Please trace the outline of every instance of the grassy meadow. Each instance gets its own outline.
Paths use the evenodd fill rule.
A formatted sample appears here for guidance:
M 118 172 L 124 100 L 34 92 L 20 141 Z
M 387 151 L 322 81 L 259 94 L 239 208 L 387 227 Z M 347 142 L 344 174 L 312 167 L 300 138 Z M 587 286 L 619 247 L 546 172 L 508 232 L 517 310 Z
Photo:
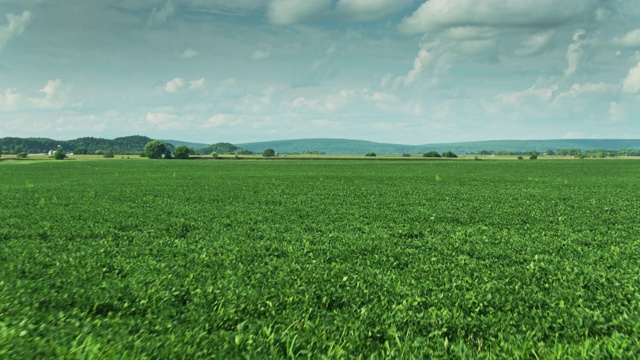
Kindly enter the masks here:
M 366 161 L 342 160 L 240 161 L 224 160 L 192 161 L 117 158 L 85 161 L 4 161 L 0 165 L 0 359 L 48 358 L 137 359 L 193 358 L 631 358 L 640 352 L 640 160 L 471 161 L 463 159 L 436 161 Z

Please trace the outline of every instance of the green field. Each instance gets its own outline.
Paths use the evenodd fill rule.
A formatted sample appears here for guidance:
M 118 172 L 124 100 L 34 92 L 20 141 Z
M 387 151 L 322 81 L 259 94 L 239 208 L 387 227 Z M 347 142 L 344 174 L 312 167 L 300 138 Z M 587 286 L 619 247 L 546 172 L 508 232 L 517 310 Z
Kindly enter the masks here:
M 261 161 L 181 161 L 118 159 L 107 161 L 0 162 L 0 359 L 63 358 L 364 358 L 632 358 L 640 351 L 640 160 L 466 161 L 331 161 L 321 160 Z

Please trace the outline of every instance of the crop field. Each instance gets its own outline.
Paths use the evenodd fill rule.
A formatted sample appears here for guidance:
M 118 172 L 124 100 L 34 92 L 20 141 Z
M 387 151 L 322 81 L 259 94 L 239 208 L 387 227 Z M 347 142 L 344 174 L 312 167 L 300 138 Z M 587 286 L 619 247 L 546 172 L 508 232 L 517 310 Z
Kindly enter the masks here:
M 116 159 L 105 161 L 41 161 L 0 163 L 0 359 L 89 358 L 93 359 L 246 358 L 633 358 L 640 350 L 640 160 L 402 161 L 305 160 L 273 161 Z

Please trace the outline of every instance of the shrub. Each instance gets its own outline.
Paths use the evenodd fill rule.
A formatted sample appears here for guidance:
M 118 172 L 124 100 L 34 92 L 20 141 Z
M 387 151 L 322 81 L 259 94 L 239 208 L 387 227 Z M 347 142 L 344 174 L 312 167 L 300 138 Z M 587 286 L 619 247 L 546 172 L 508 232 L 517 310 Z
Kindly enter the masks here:
M 108 149 L 104 154 L 103 157 L 106 158 L 114 158 L 115 155 L 112 149 Z
M 22 159 L 24 159 L 28 157 L 28 155 L 25 151 L 17 153 L 16 157 Z
M 447 151 L 441 155 L 444 157 L 447 158 L 457 158 L 458 156 L 454 153 L 451 151 Z
M 96 150 L 95 153 L 95 155 L 103 155 L 106 153 L 102 150 Z
M 411 154 L 407 153 L 403 153 L 402 156 L 403 157 L 411 157 Z
M 219 157 L 219 156 L 217 152 L 212 152 L 211 155 L 214 159 L 218 159 Z
M 369 152 L 364 155 L 367 157 L 376 157 L 376 156 L 375 152 Z
M 274 149 L 268 148 L 263 151 L 263 157 L 271 157 L 276 156 L 276 153 Z
M 176 159 L 188 159 L 190 155 L 190 149 L 186 146 L 177 146 L 179 147 L 175 148 L 174 154 Z
M 519 160 L 523 160 L 523 155 L 522 157 L 521 155 L 516 158 Z
M 146 156 L 150 159 L 157 159 L 161 158 L 163 154 L 165 154 L 167 149 L 166 144 L 160 141 L 156 140 L 152 140 L 145 145 L 144 152 Z
M 439 158 L 442 156 L 436 151 L 428 151 L 423 154 L 423 157 L 428 157 Z
M 53 157 L 57 160 L 62 160 L 66 158 L 67 157 L 63 149 L 59 148 L 54 152 Z
M 163 156 L 165 160 L 166 159 L 171 159 L 173 158 L 172 153 L 170 149 L 166 149 Z
M 538 155 L 536 154 L 531 154 L 529 158 L 531 160 L 536 160 L 538 157 Z

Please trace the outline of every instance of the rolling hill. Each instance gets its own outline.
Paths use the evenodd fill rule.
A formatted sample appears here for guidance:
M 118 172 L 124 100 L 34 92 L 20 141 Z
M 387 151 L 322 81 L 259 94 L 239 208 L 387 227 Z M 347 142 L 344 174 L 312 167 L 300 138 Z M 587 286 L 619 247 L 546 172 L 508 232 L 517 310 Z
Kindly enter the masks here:
M 419 145 L 409 145 L 380 143 L 360 140 L 338 139 L 318 139 L 285 140 L 236 144 L 238 146 L 256 152 L 261 152 L 265 149 L 272 148 L 279 153 L 293 153 L 316 152 L 328 154 L 362 154 L 372 151 L 378 154 L 384 154 L 421 153 L 434 150 L 439 152 L 450 151 L 457 153 L 476 153 L 482 150 L 523 152 L 535 150 L 542 153 L 548 149 L 568 149 L 575 148 L 583 151 L 601 149 L 613 150 L 628 149 L 640 149 L 640 139 L 568 139 L 546 140 L 500 140 L 448 143 L 439 143 Z

